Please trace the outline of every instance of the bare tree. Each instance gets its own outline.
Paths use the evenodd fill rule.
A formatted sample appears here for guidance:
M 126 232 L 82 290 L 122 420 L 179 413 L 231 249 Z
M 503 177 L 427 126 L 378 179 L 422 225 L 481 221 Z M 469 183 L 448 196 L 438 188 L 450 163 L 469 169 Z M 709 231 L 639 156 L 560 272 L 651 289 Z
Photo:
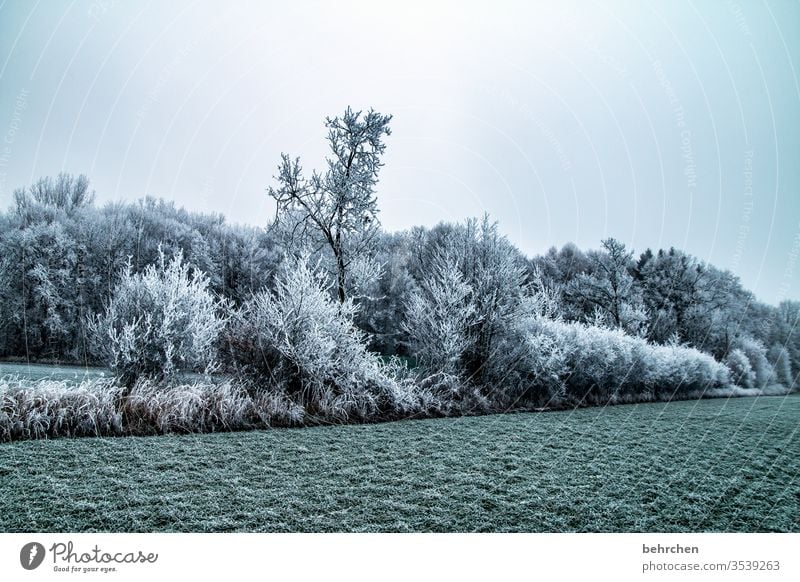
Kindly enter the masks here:
M 282 154 L 276 178 L 277 186 L 268 188 L 268 194 L 277 201 L 276 224 L 284 227 L 290 244 L 316 245 L 320 248 L 328 247 L 333 255 L 336 271 L 336 283 L 339 302 L 344 303 L 346 296 L 346 275 L 349 265 L 356 259 L 369 251 L 379 229 L 377 204 L 374 192 L 385 147 L 383 137 L 390 134 L 389 124 L 391 117 L 371 110 L 365 114 L 348 107 L 342 117 L 327 118 L 328 140 L 331 154 L 326 158 L 327 168 L 323 173 L 314 171 L 309 179 L 304 178 L 299 157 L 292 160 L 288 154 Z

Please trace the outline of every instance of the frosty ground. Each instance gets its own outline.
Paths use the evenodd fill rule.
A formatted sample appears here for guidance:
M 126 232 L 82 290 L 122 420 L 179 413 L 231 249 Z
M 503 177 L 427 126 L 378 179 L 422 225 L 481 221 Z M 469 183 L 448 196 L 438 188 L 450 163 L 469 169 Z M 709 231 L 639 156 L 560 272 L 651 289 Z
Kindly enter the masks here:
M 81 381 L 114 376 L 108 369 L 97 367 L 87 367 L 63 365 L 51 365 L 19 363 L 0 361 L 0 377 L 5 377 L 17 375 L 32 380 L 49 379 L 67 381 L 78 385 Z
M 800 434 L 800 395 L 781 397 L 739 398 L 628 405 L 557 412 L 515 414 L 201 435 L 45 440 L 0 444 L 0 531 L 125 531 L 262 531 L 285 532 L 355 531 L 800 531 Z

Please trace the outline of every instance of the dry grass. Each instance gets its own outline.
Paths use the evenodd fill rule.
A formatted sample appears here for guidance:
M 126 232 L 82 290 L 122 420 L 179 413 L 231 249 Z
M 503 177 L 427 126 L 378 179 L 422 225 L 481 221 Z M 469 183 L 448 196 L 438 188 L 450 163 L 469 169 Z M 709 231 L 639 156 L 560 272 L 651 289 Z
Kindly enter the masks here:
M 0 441 L 47 438 L 63 436 L 98 436 L 122 434 L 122 417 L 119 407 L 121 389 L 108 379 L 97 379 L 85 380 L 76 385 L 68 381 L 47 379 L 33 380 L 24 379 L 17 376 L 0 377 Z
M 8 376 L 0 379 L 0 442 L 61 437 L 98 436 L 143 436 L 173 433 L 202 433 L 236 431 L 268 428 L 370 422 L 415 418 L 468 415 L 531 409 L 525 407 L 494 409 L 476 390 L 472 398 L 467 398 L 457 379 L 400 378 L 397 383 L 396 406 L 377 415 L 368 412 L 352 417 L 341 410 L 358 409 L 359 402 L 346 400 L 347 394 L 314 399 L 315 406 L 310 409 L 302 405 L 302 399 L 293 398 L 274 386 L 220 379 L 171 384 L 145 379 L 139 380 L 129 391 L 110 379 L 100 378 L 84 380 L 77 384 L 69 380 L 40 379 L 36 380 Z M 778 384 L 763 389 L 746 389 L 734 386 L 673 394 L 669 400 L 778 395 L 786 394 L 786 389 Z M 653 394 L 643 392 L 635 394 L 620 394 L 608 399 L 607 404 L 623 404 L 658 400 Z M 573 408 L 565 403 L 551 401 L 547 408 Z M 585 406 L 590 403 L 580 401 L 572 405 Z

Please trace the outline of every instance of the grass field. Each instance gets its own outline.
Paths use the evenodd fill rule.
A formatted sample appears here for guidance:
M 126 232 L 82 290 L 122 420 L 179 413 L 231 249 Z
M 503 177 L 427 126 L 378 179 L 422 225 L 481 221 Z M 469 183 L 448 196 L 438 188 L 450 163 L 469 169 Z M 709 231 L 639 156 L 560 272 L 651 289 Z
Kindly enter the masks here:
M 34 380 L 45 379 L 62 380 L 73 381 L 77 384 L 84 380 L 111 376 L 111 372 L 105 368 L 100 368 L 73 366 L 58 366 L 43 364 L 33 364 L 4 362 L 0 362 L 0 377 L 7 376 L 18 376 Z
M 537 413 L 219 434 L 101 439 L 89 438 L 0 444 L 0 531 L 520 531 L 800 531 L 800 396 L 740 398 L 620 406 L 564 412 Z

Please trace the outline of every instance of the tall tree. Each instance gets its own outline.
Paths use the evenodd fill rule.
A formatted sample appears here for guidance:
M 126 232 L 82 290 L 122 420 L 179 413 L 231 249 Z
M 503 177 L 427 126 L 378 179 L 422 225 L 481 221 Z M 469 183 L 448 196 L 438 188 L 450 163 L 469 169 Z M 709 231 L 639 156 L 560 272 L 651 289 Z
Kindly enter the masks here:
M 330 155 L 326 158 L 327 168 L 323 173 L 314 171 L 309 179 L 304 177 L 299 157 L 292 160 L 288 154 L 282 154 L 276 178 L 277 186 L 268 188 L 268 193 L 277 202 L 276 223 L 286 235 L 290 246 L 300 243 L 305 247 L 327 248 L 331 251 L 335 265 L 338 298 L 340 303 L 345 302 L 347 271 L 352 262 L 369 251 L 379 230 L 377 202 L 374 191 L 382 164 L 381 157 L 385 150 L 384 137 L 390 134 L 389 124 L 391 117 L 371 110 L 365 114 L 347 107 L 343 117 L 326 118 Z

